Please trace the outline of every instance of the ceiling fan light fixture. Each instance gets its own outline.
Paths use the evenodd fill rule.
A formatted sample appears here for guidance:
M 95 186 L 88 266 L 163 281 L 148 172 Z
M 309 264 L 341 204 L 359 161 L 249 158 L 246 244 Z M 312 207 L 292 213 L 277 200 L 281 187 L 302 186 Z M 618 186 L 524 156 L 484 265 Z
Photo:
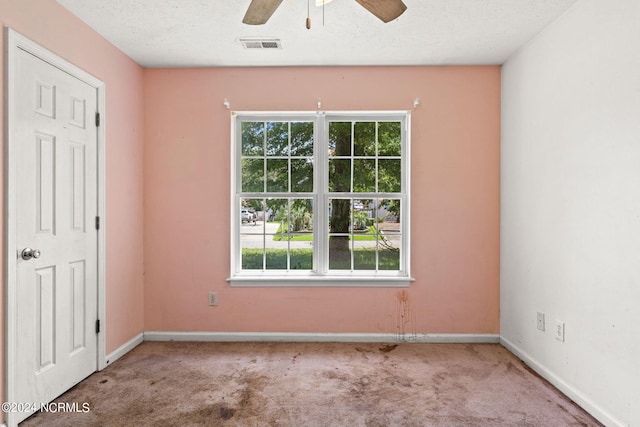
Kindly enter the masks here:
M 384 22 L 386 23 L 396 19 L 403 14 L 407 7 L 402 0 L 356 0 L 361 6 Z M 255 25 L 262 25 L 266 23 L 280 5 L 283 0 L 252 0 L 246 12 L 242 22 L 246 24 Z M 323 24 L 324 22 L 324 5 L 332 0 L 315 0 L 315 5 L 323 7 Z M 310 28 L 310 21 L 307 19 L 307 28 Z M 308 1 L 308 10 L 309 8 L 309 0 Z
M 283 0 L 252 0 L 246 12 L 242 22 L 251 25 L 261 25 L 266 23 L 280 5 Z
M 356 0 L 358 3 L 382 21 L 386 23 L 396 19 L 406 11 L 407 7 L 402 0 Z

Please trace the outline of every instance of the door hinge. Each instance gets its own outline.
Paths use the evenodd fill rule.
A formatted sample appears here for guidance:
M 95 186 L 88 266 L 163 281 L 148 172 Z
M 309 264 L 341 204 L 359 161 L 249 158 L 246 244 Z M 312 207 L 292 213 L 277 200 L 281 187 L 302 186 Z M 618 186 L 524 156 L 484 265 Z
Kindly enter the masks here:
M 100 218 L 101 217 L 97 216 L 95 218 L 95 226 L 96 230 L 100 230 Z
M 98 128 L 100 125 L 100 113 L 98 112 L 96 112 L 95 117 L 95 124 Z
M 95 325 L 95 330 L 96 334 L 100 333 L 100 321 L 101 320 L 97 319 Z

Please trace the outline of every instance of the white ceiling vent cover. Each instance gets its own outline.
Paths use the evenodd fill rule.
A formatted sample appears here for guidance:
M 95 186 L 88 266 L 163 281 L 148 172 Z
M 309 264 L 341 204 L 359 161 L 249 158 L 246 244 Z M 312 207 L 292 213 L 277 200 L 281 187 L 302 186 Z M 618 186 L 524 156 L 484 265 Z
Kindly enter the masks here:
M 239 41 L 245 49 L 282 49 L 282 47 L 280 39 L 274 38 L 240 38 Z

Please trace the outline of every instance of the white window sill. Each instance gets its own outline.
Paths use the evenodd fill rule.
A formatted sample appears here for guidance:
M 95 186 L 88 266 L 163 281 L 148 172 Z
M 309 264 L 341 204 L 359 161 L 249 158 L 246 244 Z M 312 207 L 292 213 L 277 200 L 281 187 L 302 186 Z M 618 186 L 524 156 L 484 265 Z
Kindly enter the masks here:
M 227 281 L 234 287 L 407 287 L 416 279 L 409 277 L 399 277 L 361 276 L 345 275 L 343 276 L 330 276 L 332 277 L 321 276 L 236 276 L 228 278 Z

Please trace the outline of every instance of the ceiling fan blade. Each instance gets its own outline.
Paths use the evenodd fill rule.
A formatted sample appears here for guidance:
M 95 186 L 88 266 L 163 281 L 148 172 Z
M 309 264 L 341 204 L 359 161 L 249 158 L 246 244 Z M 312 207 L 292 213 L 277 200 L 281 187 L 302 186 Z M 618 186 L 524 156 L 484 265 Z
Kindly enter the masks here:
M 402 0 L 356 0 L 357 2 L 374 15 L 386 23 L 399 17 L 407 8 L 407 7 Z
M 266 23 L 282 2 L 282 0 L 252 0 L 246 12 L 242 22 L 251 25 L 261 25 Z

